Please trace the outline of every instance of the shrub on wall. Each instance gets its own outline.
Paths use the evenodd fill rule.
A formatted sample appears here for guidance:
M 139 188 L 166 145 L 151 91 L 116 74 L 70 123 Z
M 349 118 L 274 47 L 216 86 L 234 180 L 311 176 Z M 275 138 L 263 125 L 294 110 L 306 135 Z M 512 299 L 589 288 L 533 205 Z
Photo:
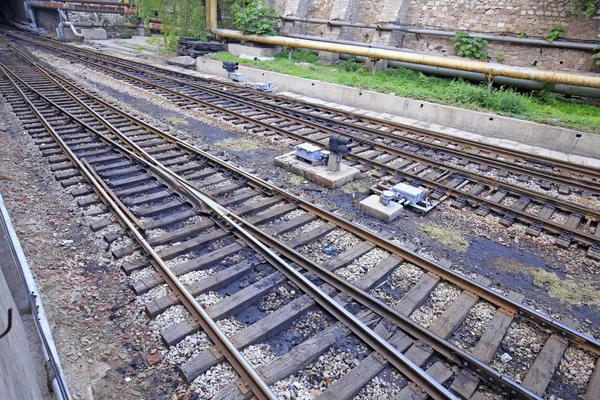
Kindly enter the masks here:
M 591 57 L 594 61 L 595 59 L 596 66 L 600 66 L 600 46 L 594 48 L 594 53 Z
M 453 48 L 458 56 L 470 58 L 485 59 L 487 58 L 488 53 L 485 47 L 488 43 L 485 39 L 477 37 L 471 37 L 468 33 L 459 31 L 455 35 L 452 39 L 453 43 Z
M 584 13 L 588 19 L 593 15 L 594 11 L 600 6 L 600 0 L 571 0 L 570 4 L 570 8 L 573 15 L 579 15 Z
M 544 38 L 550 42 L 553 42 L 554 40 L 562 38 L 564 36 L 566 28 L 564 26 L 560 25 L 553 25 L 550 29 L 549 33 Z
M 278 34 L 277 15 L 275 8 L 267 7 L 264 1 L 252 0 L 239 0 L 231 6 L 231 10 L 233 17 L 233 21 L 235 28 L 246 34 L 251 34 L 271 36 Z
M 162 32 L 167 49 L 174 50 L 177 48 L 177 37 L 191 37 L 198 38 L 203 40 L 207 40 L 207 28 L 205 12 L 205 7 L 197 0 L 179 0 L 175 1 L 161 0 L 136 0 L 136 6 L 139 14 L 146 24 L 153 18 L 159 18 L 162 23 Z

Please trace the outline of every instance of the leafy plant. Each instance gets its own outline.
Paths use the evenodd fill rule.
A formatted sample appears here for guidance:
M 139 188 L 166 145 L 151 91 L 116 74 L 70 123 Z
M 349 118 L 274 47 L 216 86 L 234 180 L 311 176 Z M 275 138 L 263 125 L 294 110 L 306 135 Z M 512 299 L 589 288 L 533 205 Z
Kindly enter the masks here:
M 565 33 L 565 27 L 561 25 L 553 25 L 550 29 L 549 33 L 545 36 L 545 39 L 550 42 L 552 42 L 557 39 L 559 39 L 563 37 Z
M 488 43 L 485 39 L 477 37 L 471 37 L 468 33 L 459 31 L 455 35 L 452 39 L 453 43 L 453 48 L 458 56 L 470 58 L 484 59 L 487 58 L 488 53 L 485 47 Z
M 274 8 L 269 7 L 261 0 L 240 0 L 231 6 L 231 11 L 233 15 L 233 21 L 235 28 L 246 34 L 251 34 L 268 36 L 277 35 L 278 31 L 277 20 L 276 21 L 277 14 Z
M 548 82 L 544 83 L 541 89 L 532 91 L 532 96 L 539 100 L 541 104 L 553 105 L 556 101 L 556 95 L 552 91 L 554 85 Z
M 179 0 L 175 1 L 161 0 L 136 0 L 136 6 L 139 14 L 146 24 L 152 19 L 159 18 L 162 23 L 162 32 L 166 48 L 172 51 L 177 50 L 177 37 L 191 37 L 207 40 L 207 27 L 204 7 L 198 0 Z
M 342 61 L 338 64 L 342 70 L 349 72 L 353 72 L 357 71 L 361 69 L 362 65 L 356 61 L 356 57 L 355 56 L 351 56 L 347 59 Z
M 519 33 L 518 31 L 517 37 L 520 38 L 525 38 L 527 36 L 526 32 L 522 31 L 520 31 Z
M 122 27 L 123 28 L 119 28 L 118 33 L 119 37 L 123 38 L 128 39 L 132 38 L 134 31 L 133 29 Z
M 501 55 L 498 55 L 495 57 L 498 62 L 500 62 L 504 61 L 505 58 L 504 55 L 500 54 Z
M 593 14 L 597 7 L 600 6 L 600 0 L 570 0 L 570 7 L 572 15 L 579 15 L 583 12 L 588 20 Z
M 131 15 L 127 17 L 127 22 L 133 23 L 133 24 L 137 25 L 142 22 L 142 18 L 140 16 L 136 15 Z
M 593 49 L 594 50 L 594 54 L 590 57 L 595 60 L 596 66 L 600 66 L 600 46 L 598 46 Z

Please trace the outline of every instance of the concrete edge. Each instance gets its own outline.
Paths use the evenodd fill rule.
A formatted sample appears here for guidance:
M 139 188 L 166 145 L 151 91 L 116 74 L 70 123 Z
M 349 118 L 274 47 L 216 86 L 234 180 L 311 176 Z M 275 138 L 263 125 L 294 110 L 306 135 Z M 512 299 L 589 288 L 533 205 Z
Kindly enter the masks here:
M 306 97 L 311 98 L 313 103 L 335 106 L 339 109 L 427 130 L 431 130 L 444 135 L 460 137 L 513 150 L 518 149 L 526 153 L 530 152 L 563 161 L 600 167 L 598 157 L 600 146 L 600 135 L 558 127 L 497 115 L 400 97 L 341 85 L 287 75 L 240 65 L 239 70 L 248 81 L 264 82 L 271 81 L 278 90 L 303 96 L 302 101 L 309 101 Z M 221 67 L 221 62 L 198 57 L 197 62 L 197 70 L 203 73 L 225 78 L 227 74 Z M 526 145 L 521 150 L 518 145 Z
M 283 90 L 279 94 L 317 104 L 325 104 L 346 111 L 425 130 L 430 130 L 449 137 L 458 137 L 480 143 L 510 150 L 517 150 L 526 154 L 530 153 L 559 161 L 600 169 L 600 151 L 593 151 L 600 148 L 600 135 L 594 134 L 486 113 L 421 101 L 314 80 L 292 76 L 240 65 L 240 72 L 244 73 L 247 80 L 258 82 L 272 81 L 277 88 Z M 467 120 L 474 116 L 487 128 L 479 133 L 475 133 L 471 130 L 452 125 L 440 115 L 433 121 L 424 120 L 421 114 L 412 119 L 407 111 L 398 116 L 397 110 L 404 110 L 404 106 L 394 109 L 390 106 L 390 101 L 399 101 L 411 104 L 410 110 L 427 106 L 429 111 L 440 109 L 455 114 L 464 114 L 463 120 Z M 220 61 L 197 57 L 197 71 L 161 64 L 161 68 L 201 78 L 227 79 L 227 73 L 221 66 Z M 159 56 L 146 56 L 150 59 L 139 58 L 139 54 L 124 55 L 125 51 L 115 49 L 108 46 L 104 49 L 107 53 L 114 51 L 116 56 L 137 63 L 156 66 L 155 61 L 165 59 Z M 366 94 L 382 100 L 375 104 L 387 104 L 386 108 L 392 108 L 389 112 L 368 107 L 362 96 Z M 547 140 L 549 138 L 564 137 L 565 145 Z M 329 89 L 338 89 L 344 93 L 339 96 L 331 95 L 337 91 Z M 503 121 L 510 121 L 510 129 L 504 128 Z M 354 99 L 357 105 L 347 104 L 347 99 Z M 493 126 L 503 128 L 488 132 Z M 535 135 L 530 133 L 527 128 L 534 128 Z M 80 47 L 75 44 L 69 44 L 74 47 Z
M 57 400 L 67 400 L 70 396 L 56 347 L 53 338 L 51 330 L 34 277 L 22 248 L 3 198 L 0 193 L 0 224 L 4 225 L 13 249 L 16 260 L 26 287 L 27 293 L 31 306 L 31 312 L 41 342 L 45 360 L 55 365 L 55 373 L 52 379 L 52 385 L 54 394 Z M 63 386 L 67 391 L 65 399 L 62 394 L 58 380 L 62 382 Z

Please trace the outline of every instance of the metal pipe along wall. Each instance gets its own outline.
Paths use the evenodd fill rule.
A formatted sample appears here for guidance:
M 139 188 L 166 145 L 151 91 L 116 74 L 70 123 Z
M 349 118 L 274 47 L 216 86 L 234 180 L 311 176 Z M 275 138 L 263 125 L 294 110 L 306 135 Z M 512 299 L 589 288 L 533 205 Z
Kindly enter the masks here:
M 398 50 L 387 50 L 301 39 L 278 36 L 268 36 L 246 35 L 239 31 L 222 29 L 217 28 L 217 0 L 207 0 L 207 17 L 211 33 L 221 37 L 295 48 L 301 48 L 362 56 L 377 60 L 382 59 L 447 68 L 483 73 L 489 76 L 502 76 L 521 79 L 526 79 L 551 83 L 600 88 L 600 75 L 578 73 L 562 72 L 504 65 L 455 57 L 449 57 L 414 53 Z

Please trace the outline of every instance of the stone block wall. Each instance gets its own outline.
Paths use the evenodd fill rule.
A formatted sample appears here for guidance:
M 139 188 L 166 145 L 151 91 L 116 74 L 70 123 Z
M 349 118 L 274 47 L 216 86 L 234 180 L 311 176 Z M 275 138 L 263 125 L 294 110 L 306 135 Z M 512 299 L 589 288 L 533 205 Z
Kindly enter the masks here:
M 298 7 L 302 15 L 294 14 L 303 17 L 326 19 L 343 19 L 335 12 L 342 3 L 353 11 L 348 14 L 353 22 L 371 23 L 384 22 L 395 22 L 413 27 L 515 36 L 522 31 L 528 38 L 543 38 L 554 24 L 566 27 L 565 37 L 571 39 L 600 41 L 600 11 L 591 20 L 583 16 L 571 17 L 569 6 L 571 0 L 296 0 L 299 4 L 308 3 L 307 7 Z M 494 41 L 487 44 L 490 60 L 502 59 L 505 64 L 561 70 L 597 71 L 590 52 L 505 43 Z M 395 34 L 388 40 L 382 40 L 376 31 L 367 29 L 347 28 L 333 32 L 325 25 L 294 23 L 295 32 L 302 25 L 302 32 L 310 35 L 332 37 L 339 39 L 382 44 L 420 51 L 431 52 L 450 55 L 454 54 L 450 38 L 429 35 Z M 278 11 L 290 15 L 290 7 L 284 7 L 285 1 L 275 0 L 274 4 Z M 385 10 L 395 10 L 391 14 Z

